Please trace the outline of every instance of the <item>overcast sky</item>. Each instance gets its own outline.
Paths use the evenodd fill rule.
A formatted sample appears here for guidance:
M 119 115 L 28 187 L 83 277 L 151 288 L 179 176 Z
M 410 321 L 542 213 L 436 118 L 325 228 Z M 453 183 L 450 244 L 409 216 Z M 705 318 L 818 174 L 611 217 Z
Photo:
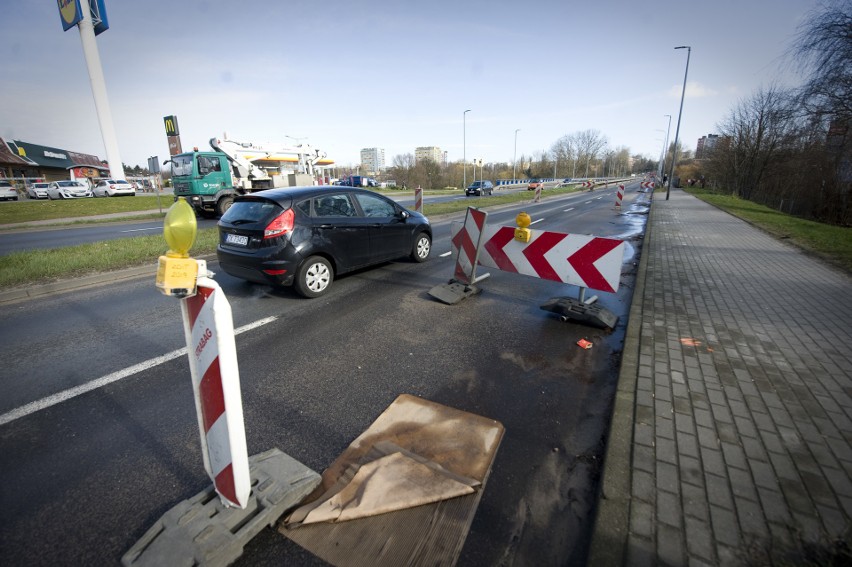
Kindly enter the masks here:
M 684 44 L 692 47 L 680 135 L 683 146 L 694 150 L 698 138 L 712 132 L 738 100 L 773 82 L 798 86 L 800 77 L 784 69 L 784 55 L 806 13 L 816 5 L 812 0 L 525 0 L 433 0 L 415 3 L 402 0 L 299 2 L 283 0 L 105 0 L 110 29 L 96 37 L 123 163 L 144 166 L 148 157 L 169 155 L 162 117 L 177 115 L 184 149 L 207 148 L 209 139 L 227 132 L 232 140 L 291 143 L 295 137 L 322 149 L 340 165 L 358 164 L 360 148 L 384 147 L 387 162 L 420 146 L 439 146 L 452 162 L 465 156 L 492 162 L 513 160 L 517 132 L 517 157 L 547 151 L 560 136 L 587 129 L 599 130 L 612 147 L 659 159 L 671 114 L 670 141 L 674 138 L 688 51 L 673 48 Z M 78 29 L 63 32 L 57 2 L 28 0 L 5 3 L 0 26 L 0 137 L 106 157 Z

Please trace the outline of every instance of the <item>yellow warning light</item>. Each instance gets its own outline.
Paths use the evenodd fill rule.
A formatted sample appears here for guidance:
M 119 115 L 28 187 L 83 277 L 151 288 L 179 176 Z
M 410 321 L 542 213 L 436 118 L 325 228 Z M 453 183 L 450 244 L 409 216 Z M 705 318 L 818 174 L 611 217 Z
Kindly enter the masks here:
M 528 228 L 531 224 L 531 218 L 527 213 L 522 211 L 516 216 L 516 222 L 518 226 L 515 230 L 514 235 L 514 239 L 521 242 L 528 243 L 531 238 L 531 230 Z
M 194 211 L 184 198 L 179 198 L 170 208 L 164 220 L 164 236 L 169 248 L 165 255 L 159 257 L 156 281 L 156 286 L 163 294 L 184 297 L 194 295 L 196 291 L 196 282 L 198 271 L 198 264 L 196 260 L 189 257 L 189 251 L 193 244 L 197 233 L 197 223 Z

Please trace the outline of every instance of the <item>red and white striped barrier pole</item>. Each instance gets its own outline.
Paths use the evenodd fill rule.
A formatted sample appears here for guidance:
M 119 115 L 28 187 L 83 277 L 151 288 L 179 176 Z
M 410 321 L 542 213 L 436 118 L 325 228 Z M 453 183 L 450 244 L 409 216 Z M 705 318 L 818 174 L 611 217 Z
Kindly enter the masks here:
M 617 193 L 617 197 L 615 205 L 619 210 L 622 206 L 622 202 L 625 188 L 623 184 L 619 184 L 618 186 Z
M 459 282 L 468 285 L 474 284 L 476 280 L 475 272 L 481 245 L 482 233 L 487 217 L 487 212 L 469 206 L 464 223 L 460 231 L 453 236 L 452 243 L 454 247 L 458 252 L 454 273 L 454 279 Z
M 251 492 L 250 471 L 246 443 L 232 314 L 229 302 L 217 283 L 208 277 L 202 276 L 197 279 L 197 294 L 181 300 L 181 305 L 205 468 L 224 505 L 245 508 Z
M 423 213 L 423 192 L 422 188 L 418 185 L 415 190 L 414 210 L 419 213 Z
M 541 200 L 542 187 L 540 183 L 536 188 L 534 202 L 538 203 L 542 201 Z

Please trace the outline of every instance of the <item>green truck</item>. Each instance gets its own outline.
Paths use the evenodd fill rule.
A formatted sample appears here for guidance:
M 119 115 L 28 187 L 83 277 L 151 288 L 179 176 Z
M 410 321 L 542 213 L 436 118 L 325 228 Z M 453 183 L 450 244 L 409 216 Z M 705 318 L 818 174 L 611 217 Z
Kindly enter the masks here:
M 173 156 L 163 164 L 171 164 L 171 173 L 175 199 L 183 196 L 201 217 L 214 218 L 221 216 L 233 203 L 234 196 L 276 187 L 315 185 L 315 167 L 333 164 L 321 151 L 304 144 L 293 146 L 266 144 L 256 144 L 214 138 L 210 140 L 212 151 L 200 151 L 196 148 L 192 151 Z

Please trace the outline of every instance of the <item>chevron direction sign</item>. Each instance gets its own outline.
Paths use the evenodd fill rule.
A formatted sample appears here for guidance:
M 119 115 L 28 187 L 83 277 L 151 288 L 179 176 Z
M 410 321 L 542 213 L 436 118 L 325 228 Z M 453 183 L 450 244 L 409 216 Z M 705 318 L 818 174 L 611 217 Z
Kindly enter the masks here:
M 529 243 L 514 240 L 514 227 L 486 227 L 482 231 L 482 245 L 478 260 L 480 265 L 520 274 L 607 292 L 615 293 L 619 286 L 625 244 L 622 240 L 592 236 L 532 230 Z M 453 230 L 460 230 L 460 226 L 454 223 Z
M 655 183 L 653 182 L 643 182 L 639 185 L 641 185 L 641 188 L 648 189 L 648 188 L 652 189 L 655 187 Z

